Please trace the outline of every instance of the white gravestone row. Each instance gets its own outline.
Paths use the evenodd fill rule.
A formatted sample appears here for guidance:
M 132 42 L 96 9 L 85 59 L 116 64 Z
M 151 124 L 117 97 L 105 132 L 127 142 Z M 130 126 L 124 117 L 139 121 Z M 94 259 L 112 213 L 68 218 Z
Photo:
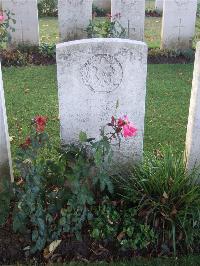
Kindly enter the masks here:
M 20 44 L 25 44 L 38 45 L 39 43 L 39 28 L 38 17 L 37 0 L 2 0 L 2 4 L 3 10 L 8 10 L 15 14 L 10 16 L 16 20 L 16 24 L 13 24 L 11 20 L 11 25 L 15 30 L 13 33 L 10 29 L 10 33 L 9 31 L 11 37 L 10 44 L 13 46 Z
M 13 179 L 12 170 L 11 156 L 10 149 L 10 145 L 8 131 L 7 121 L 5 103 L 3 87 L 2 75 L 1 68 L 1 64 L 0 66 L 0 180 L 4 177 L 11 177 L 12 181 Z
M 147 63 L 147 48 L 146 44 L 142 42 L 123 39 L 94 39 L 75 41 L 57 45 L 57 72 L 59 99 L 59 106 L 61 129 L 61 139 L 63 144 L 77 142 L 81 130 L 87 132 L 88 136 L 97 138 L 100 132 L 100 128 L 108 123 L 116 112 L 116 103 L 120 102 L 116 113 L 120 116 L 127 114 L 138 130 L 137 136 L 123 141 L 120 149 L 116 144 L 115 149 L 115 161 L 123 163 L 133 163 L 141 160 L 143 151 L 143 139 L 144 125 L 145 105 L 146 85 Z
M 126 30 L 129 39 L 135 39 L 133 40 L 143 41 L 144 37 L 144 30 L 145 10 L 145 0 L 112 0 L 111 4 L 111 11 L 112 19 L 114 19 L 116 15 L 116 14 L 120 14 L 118 19 L 121 24 Z
M 162 41 L 161 48 L 168 49 L 183 49 L 191 47 L 195 29 L 195 24 L 197 5 L 197 0 L 156 0 L 157 6 L 162 6 L 162 2 L 164 1 L 164 6 L 162 26 Z M 11 39 L 11 45 L 26 44 L 39 45 L 39 30 L 37 4 L 37 0 L 2 0 L 3 9 L 8 10 L 15 14 L 14 17 L 16 24 L 12 24 L 13 28 L 15 28 L 15 32 L 10 31 Z M 60 38 L 61 41 L 67 41 L 86 38 L 87 34 L 86 29 L 92 16 L 92 0 L 58 0 L 58 14 Z M 144 36 L 145 3 L 145 0 L 112 0 L 111 12 L 113 19 L 117 13 L 119 15 L 118 19 L 127 32 L 128 38 L 136 40 L 143 40 Z
M 196 53 L 194 66 L 193 79 L 191 95 L 189 114 L 187 130 L 186 141 L 186 153 L 187 165 L 187 169 L 190 170 L 194 167 L 199 167 L 200 165 L 200 41 L 197 45 L 196 49 Z
M 92 19 L 92 0 L 58 0 L 58 16 L 59 24 L 60 40 L 63 41 L 67 41 L 86 38 L 87 34 L 86 30 L 90 20 Z
M 192 40 L 194 36 L 195 30 L 195 26 L 197 6 L 197 0 L 164 0 L 163 13 L 162 27 L 161 40 L 161 48 L 166 49 L 187 49 L 192 47 Z
M 68 41 L 78 39 L 82 39 L 88 36 L 87 35 L 86 29 L 89 23 L 92 18 L 92 0 L 58 0 L 58 13 L 59 25 L 60 37 L 61 41 Z M 143 40 L 144 36 L 144 29 L 145 7 L 145 0 L 112 0 L 111 5 L 111 14 L 114 18 L 116 14 L 120 14 L 119 21 L 126 30 L 130 39 Z

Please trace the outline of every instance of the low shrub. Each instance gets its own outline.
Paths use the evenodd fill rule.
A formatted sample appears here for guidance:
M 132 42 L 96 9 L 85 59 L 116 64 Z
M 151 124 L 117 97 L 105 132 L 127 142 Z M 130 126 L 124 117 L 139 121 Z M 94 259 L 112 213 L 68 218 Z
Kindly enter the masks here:
M 10 183 L 8 179 L 4 177 L 5 178 L 1 178 L 0 185 L 0 207 L 1 205 L 0 212 L 0 225 L 1 225 L 5 224 L 10 211 L 10 206 L 11 200 L 13 195 Z
M 3 207 L 0 211 L 0 224 L 6 223 L 6 219 L 9 214 L 9 221 L 13 222 L 13 231 L 25 234 L 29 234 L 31 239 L 31 253 L 46 251 L 47 246 L 59 243 L 66 238 L 69 242 L 75 239 L 81 241 L 87 237 L 92 244 L 103 247 L 112 247 L 117 252 L 129 252 L 133 255 L 174 255 L 199 251 L 200 215 L 200 188 L 198 182 L 199 175 L 197 169 L 187 174 L 182 155 L 175 155 L 170 148 L 160 152 L 153 156 L 147 156 L 143 163 L 135 166 L 131 169 L 124 169 L 118 174 L 113 175 L 110 168 L 112 164 L 112 140 L 116 140 L 120 147 L 122 138 L 134 137 L 137 131 L 129 121 L 127 116 L 117 119 L 113 117 L 106 127 L 110 129 L 101 128 L 100 139 L 88 138 L 85 132 L 80 132 L 79 142 L 63 146 L 58 149 L 52 146 L 45 131 L 47 117 L 37 116 L 32 120 L 30 134 L 19 148 L 15 162 L 16 168 L 16 175 L 14 187 L 14 195 L 12 201 L 12 209 L 9 205 L 11 198 L 10 188 L 7 183 L 3 186 L 0 192 L 0 201 Z
M 159 10 L 151 9 L 146 9 L 145 12 L 145 16 L 148 17 L 162 17 L 162 12 L 157 11 Z
M 21 45 L 14 49 L 4 49 L 0 50 L 0 60 L 2 61 L 2 65 L 5 66 L 24 66 L 32 64 L 37 65 L 42 65 L 55 64 L 56 62 L 56 46 L 43 43 L 38 47 L 39 46 L 29 46 Z
M 100 8 L 96 6 L 93 4 L 92 7 L 92 14 L 97 17 L 105 17 L 107 14 L 108 13 L 107 10 L 103 9 L 104 8 Z
M 55 58 L 56 52 L 56 45 L 54 44 L 41 43 L 41 45 L 39 47 L 39 53 L 47 58 Z
M 198 1 L 197 6 L 197 17 L 200 17 L 200 3 Z
M 31 46 L 23 46 L 21 45 L 14 49 L 0 49 L 0 59 L 3 66 L 24 66 L 32 64 L 35 65 L 41 65 L 56 64 L 56 53 L 55 51 L 56 45 L 52 45 L 43 43 L 39 47 Z M 153 49 L 149 49 L 148 56 L 148 63 L 151 64 L 170 63 L 174 64 L 179 63 L 190 63 L 194 61 L 194 57 L 195 51 L 191 49 L 183 51 L 165 50 L 160 50 L 158 47 Z M 98 33 L 101 38 L 102 33 Z M 97 32 L 100 30 L 98 28 Z M 107 30 L 106 33 L 107 35 Z
M 127 34 L 125 29 L 120 23 L 118 19 L 117 20 L 118 16 L 117 14 L 115 18 L 113 21 L 110 20 L 110 16 L 109 16 L 104 20 L 91 20 L 87 28 L 88 39 L 89 38 L 126 38 Z
M 9 31 L 15 32 L 15 28 L 12 26 L 11 25 L 11 21 L 14 25 L 16 22 L 16 20 L 12 17 L 16 14 L 9 12 L 11 11 L 7 10 L 1 11 L 0 9 L 0 48 L 3 48 L 6 44 L 10 42 L 11 38 L 11 34 L 10 36 Z
M 159 48 L 152 48 L 154 49 L 149 49 L 148 54 L 148 63 L 156 64 L 159 63 L 164 63 L 162 64 L 169 63 L 173 63 L 171 64 L 178 63 L 189 63 L 194 62 L 195 52 L 195 50 L 194 49 L 176 50 L 166 50 L 168 49 L 163 50 Z
M 80 143 L 63 146 L 57 153 L 57 160 L 53 160 L 49 157 L 51 154 L 52 148 L 49 142 L 48 136 L 44 131 L 46 124 L 46 118 L 38 115 L 32 122 L 32 131 L 20 148 L 15 161 L 19 177 L 16 184 L 15 193 L 17 203 L 13 215 L 13 228 L 17 232 L 31 231 L 33 245 L 31 251 L 33 253 L 44 248 L 46 244 L 58 239 L 64 234 L 70 234 L 74 236 L 78 239 L 81 239 L 83 227 L 92 219 L 91 207 L 101 201 L 104 196 L 109 197 L 113 192 L 113 186 L 108 171 L 112 156 L 111 142 L 113 138 L 120 140 L 121 136 L 130 137 L 135 135 L 136 130 L 128 120 L 127 116 L 117 120 L 113 117 L 111 122 L 107 126 L 112 129 L 108 134 L 102 127 L 99 141 L 88 137 L 85 132 L 80 132 Z
M 98 241 L 103 241 L 104 244 L 110 241 L 113 242 L 116 247 L 126 250 L 126 249 L 136 251 L 144 254 L 150 246 L 152 250 L 153 245 L 156 243 L 156 235 L 154 231 L 147 225 L 141 222 L 138 218 L 136 208 L 132 208 L 127 206 L 121 201 L 113 201 L 105 200 L 98 207 L 94 208 L 93 213 L 93 218 L 90 223 L 91 230 L 90 233 L 91 237 Z
M 52 17 L 56 17 L 58 14 L 58 0 L 39 0 L 38 3 L 38 13 L 40 17 L 48 16 Z

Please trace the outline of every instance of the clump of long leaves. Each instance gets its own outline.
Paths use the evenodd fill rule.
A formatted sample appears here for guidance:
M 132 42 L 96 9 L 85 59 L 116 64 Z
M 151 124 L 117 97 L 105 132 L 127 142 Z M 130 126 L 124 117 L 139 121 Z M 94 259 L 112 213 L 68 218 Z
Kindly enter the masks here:
M 200 229 L 200 187 L 197 181 L 199 177 L 198 173 L 198 169 L 194 169 L 191 173 L 187 173 L 185 169 L 185 164 L 182 155 L 175 156 L 169 147 L 164 152 L 146 159 L 143 164 L 135 167 L 130 174 L 119 178 L 123 197 L 134 205 L 137 209 L 139 218 L 152 228 L 159 234 L 157 246 L 161 253 L 164 252 L 169 252 L 173 250 L 175 255 L 177 252 L 177 247 L 179 247 L 179 251 L 194 251 L 196 241 L 198 241 Z

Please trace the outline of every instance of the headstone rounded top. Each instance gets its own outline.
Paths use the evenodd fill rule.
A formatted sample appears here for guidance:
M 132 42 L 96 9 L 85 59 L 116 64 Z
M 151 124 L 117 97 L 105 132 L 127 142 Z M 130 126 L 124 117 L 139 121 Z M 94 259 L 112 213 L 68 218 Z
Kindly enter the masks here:
M 84 0 L 75 0 L 77 1 L 71 0 L 67 0 L 67 2 L 71 5 L 75 7 L 78 5 L 83 4 Z
M 56 49 L 61 49 L 70 46 L 86 44 L 90 44 L 95 43 L 95 44 L 108 43 L 113 44 L 111 43 L 120 44 L 128 44 L 136 46 L 143 46 L 147 48 L 147 44 L 145 42 L 134 40 L 129 39 L 113 38 L 93 38 L 89 39 L 83 39 L 79 40 L 71 41 L 60 43 L 56 45 Z
M 127 0 L 121 0 L 122 2 L 122 4 L 134 5 L 135 4 L 137 0 L 132 0 L 127 2 Z

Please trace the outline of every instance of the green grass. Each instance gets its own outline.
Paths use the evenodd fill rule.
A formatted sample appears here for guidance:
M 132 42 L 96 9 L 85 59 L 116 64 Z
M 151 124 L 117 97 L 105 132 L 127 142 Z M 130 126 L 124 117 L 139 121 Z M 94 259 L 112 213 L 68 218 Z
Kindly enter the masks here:
M 147 93 L 146 108 L 145 133 L 144 143 L 145 151 L 151 151 L 155 149 L 159 149 L 160 145 L 171 144 L 179 151 L 183 151 L 185 138 L 188 112 L 192 75 L 193 65 L 148 65 Z M 59 143 L 58 98 L 57 100 L 56 66 L 33 66 L 31 67 L 24 67 L 18 68 L 14 67 L 8 68 L 3 68 L 3 75 L 10 134 L 13 138 L 11 144 L 13 153 L 18 144 L 22 142 L 24 138 L 28 133 L 28 126 L 31 118 L 38 114 L 47 115 L 49 118 L 48 131 L 52 137 L 53 143 Z
M 152 48 L 159 47 L 160 47 L 161 32 L 161 28 L 162 18 L 160 17 L 146 17 L 145 20 L 145 42 L 147 42 L 148 46 Z M 50 18 L 46 17 L 48 18 L 40 18 L 40 38 L 41 42 L 51 43 L 50 44 L 59 42 L 58 20 L 57 18 Z M 200 18 L 197 18 L 196 29 L 196 33 L 193 44 L 195 46 L 196 42 L 200 40 Z
M 17 145 L 23 142 L 24 137 L 28 135 L 29 129 L 30 120 L 37 114 L 46 115 L 49 117 L 48 127 L 48 131 L 51 135 L 54 143 L 58 143 L 59 139 L 58 105 L 56 81 L 56 70 L 55 66 L 42 67 L 36 66 L 29 67 L 15 68 L 17 67 L 5 68 L 3 70 L 4 86 L 5 90 L 8 119 L 9 129 L 9 133 L 12 138 L 13 139 L 11 143 L 12 151 L 14 151 Z
M 179 151 L 184 151 L 184 146 L 189 106 L 190 95 L 192 83 L 192 75 L 193 65 L 190 64 L 186 65 L 149 65 L 148 68 L 147 93 L 146 110 L 145 136 L 144 140 L 145 150 L 150 151 L 157 148 L 161 145 L 171 144 Z
M 44 17 L 39 19 L 40 37 L 40 41 L 46 43 L 50 43 L 50 44 L 54 43 L 58 43 L 59 41 L 59 36 L 58 23 L 58 19 L 53 17 Z
M 161 26 L 162 18 L 160 17 L 154 18 L 156 17 L 146 17 L 145 20 L 145 41 L 148 45 L 149 47 L 154 48 L 160 47 L 161 37 Z
M 173 258 L 145 259 L 136 259 L 129 262 L 125 262 L 107 263 L 105 262 L 93 263 L 87 264 L 90 266 L 108 266 L 106 265 L 113 266 L 180 266 L 178 265 L 185 266 L 196 266 L 200 265 L 200 257 L 198 256 L 189 256 L 187 257 L 178 258 L 174 259 Z M 66 266 L 81 266 L 85 265 L 85 264 L 75 262 L 68 264 L 63 264 Z

